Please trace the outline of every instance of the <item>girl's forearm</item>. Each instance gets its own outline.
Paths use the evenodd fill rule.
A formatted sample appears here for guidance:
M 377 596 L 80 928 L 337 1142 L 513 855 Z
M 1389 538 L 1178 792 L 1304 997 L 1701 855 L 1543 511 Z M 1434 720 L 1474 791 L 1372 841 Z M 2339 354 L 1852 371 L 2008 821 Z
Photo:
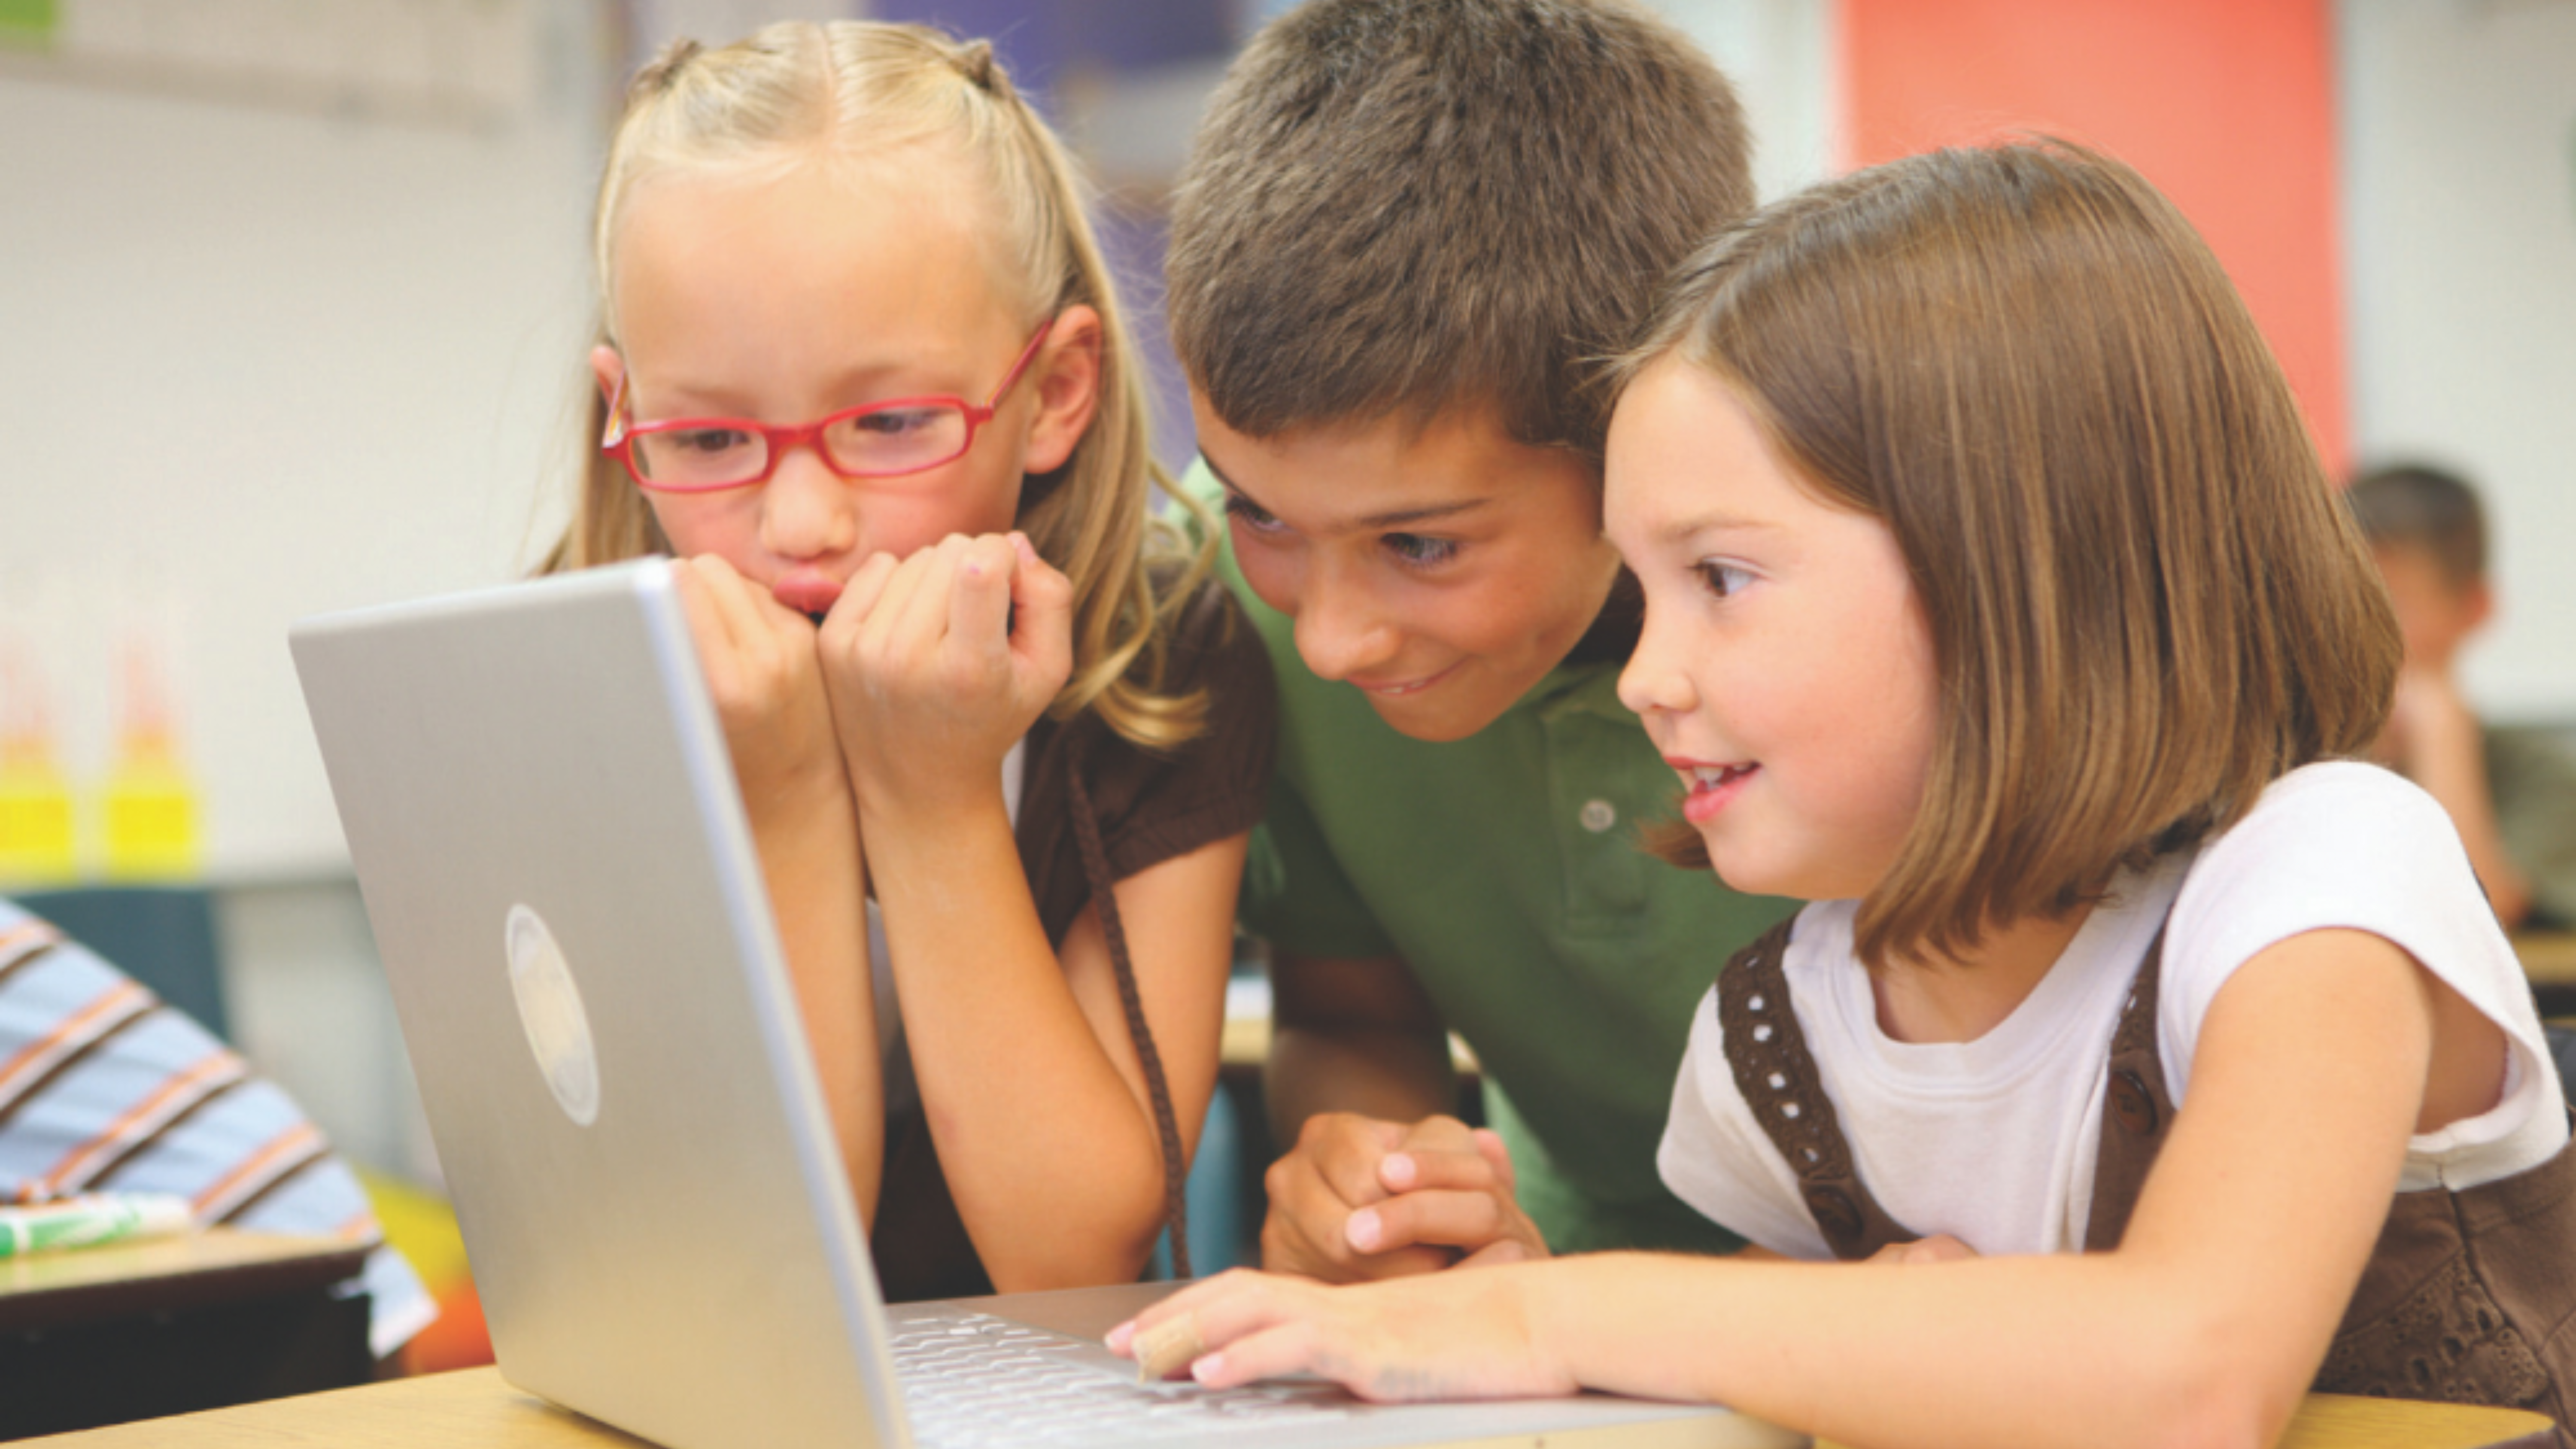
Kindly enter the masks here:
M 950 1190 L 996 1288 L 1007 1292 L 1130 1279 L 1140 1270 L 1162 1221 L 1164 1169 L 1150 1110 L 1113 1063 L 1042 930 L 998 793 L 987 806 L 930 820 L 873 821 L 869 866 L 887 934 L 914 1070 Z
M 755 842 L 814 1067 L 860 1215 L 873 1222 L 881 1177 L 884 1109 L 865 919 L 865 880 L 855 808 L 843 783 L 831 791 L 816 791 L 793 802 L 778 802 L 752 820 Z
M 2248 1343 L 2247 1325 L 2230 1323 L 2115 1255 L 1996 1258 L 1934 1265 L 1810 1264 L 1618 1253 L 1558 1260 L 1505 1271 L 1527 1271 L 1540 1344 L 1586 1386 L 1655 1398 L 1718 1402 L 1840 1442 L 1885 1446 L 2269 1444 L 2286 1424 L 2314 1362 L 2276 1344 Z

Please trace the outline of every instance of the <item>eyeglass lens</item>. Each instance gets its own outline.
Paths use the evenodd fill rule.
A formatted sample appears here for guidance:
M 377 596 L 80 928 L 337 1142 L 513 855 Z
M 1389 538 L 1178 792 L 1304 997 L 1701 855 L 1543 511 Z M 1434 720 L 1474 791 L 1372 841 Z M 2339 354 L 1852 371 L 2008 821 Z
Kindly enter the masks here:
M 933 404 L 875 408 L 831 419 L 822 428 L 819 442 L 836 472 L 859 476 L 898 474 L 934 467 L 964 453 L 971 435 L 966 414 L 955 405 Z M 631 441 L 637 471 L 652 484 L 670 488 L 710 488 L 741 484 L 766 475 L 770 465 L 768 437 L 747 428 L 693 427 L 638 432 Z

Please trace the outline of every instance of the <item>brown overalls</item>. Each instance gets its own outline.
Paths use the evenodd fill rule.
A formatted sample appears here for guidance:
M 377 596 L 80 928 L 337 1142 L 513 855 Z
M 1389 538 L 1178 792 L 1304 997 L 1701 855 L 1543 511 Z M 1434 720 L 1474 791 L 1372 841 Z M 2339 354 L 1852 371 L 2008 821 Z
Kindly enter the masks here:
M 2315 1391 L 2519 1407 L 2545 1413 L 2558 1422 L 2560 1445 L 2572 1449 L 2569 1385 L 2576 1384 L 2576 1147 L 2563 1147 L 2550 1161 L 2510 1178 L 2459 1191 L 2438 1188 L 2398 1194 L 2314 1386 Z M 1738 1088 L 1797 1176 L 1808 1210 L 1837 1257 L 1852 1261 L 1920 1235 L 1893 1221 L 1861 1182 L 1791 1007 L 1781 964 L 1792 922 L 1783 922 L 1733 959 L 1717 980 L 1717 997 L 1727 1059 Z M 2085 1246 L 2095 1252 L 2116 1248 L 2174 1114 L 2158 1053 L 2157 1001 L 2163 936 L 2160 931 L 2141 964 L 2113 1037 L 2106 1105 Z

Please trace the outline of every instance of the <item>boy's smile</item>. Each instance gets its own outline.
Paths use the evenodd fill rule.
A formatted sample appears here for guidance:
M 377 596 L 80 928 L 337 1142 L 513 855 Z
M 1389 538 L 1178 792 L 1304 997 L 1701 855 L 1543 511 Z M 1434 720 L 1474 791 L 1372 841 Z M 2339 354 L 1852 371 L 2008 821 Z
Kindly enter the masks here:
M 1434 742 L 1466 738 L 1493 722 L 1564 658 L 1599 613 L 1618 571 L 1618 556 L 1600 536 L 1598 484 L 1590 464 L 1576 454 L 1517 443 L 1484 413 L 1446 413 L 1423 425 L 1401 416 L 1357 426 L 1301 428 L 1261 439 L 1234 432 L 1193 396 L 1201 453 L 1224 485 L 1234 550 L 1247 584 L 1267 603 L 1293 619 L 1299 656 L 1316 675 L 1360 688 L 1386 724 L 1409 736 Z

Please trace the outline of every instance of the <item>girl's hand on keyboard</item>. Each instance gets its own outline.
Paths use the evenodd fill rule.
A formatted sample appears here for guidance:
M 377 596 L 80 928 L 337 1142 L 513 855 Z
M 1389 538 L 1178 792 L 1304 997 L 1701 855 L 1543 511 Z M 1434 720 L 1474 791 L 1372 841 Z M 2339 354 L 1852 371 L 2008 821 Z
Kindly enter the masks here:
M 1133 1356 L 1137 1338 L 1186 1315 L 1206 1350 L 1188 1366 L 1189 1376 L 1208 1388 L 1227 1388 L 1292 1373 L 1310 1373 L 1337 1381 L 1362 1398 L 1380 1401 L 1527 1397 L 1572 1394 L 1579 1385 L 1546 1346 L 1531 1314 L 1528 1268 L 1505 1265 L 1487 1271 L 1444 1273 L 1334 1288 L 1300 1278 L 1236 1271 L 1192 1286 L 1162 1301 L 1107 1336 L 1112 1351 Z

